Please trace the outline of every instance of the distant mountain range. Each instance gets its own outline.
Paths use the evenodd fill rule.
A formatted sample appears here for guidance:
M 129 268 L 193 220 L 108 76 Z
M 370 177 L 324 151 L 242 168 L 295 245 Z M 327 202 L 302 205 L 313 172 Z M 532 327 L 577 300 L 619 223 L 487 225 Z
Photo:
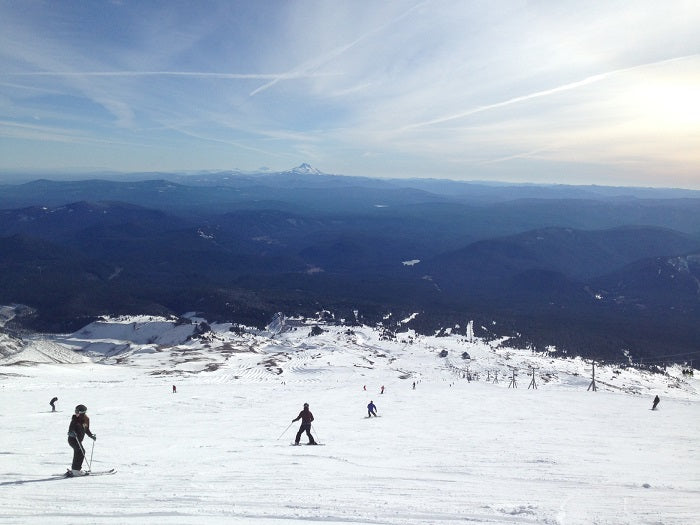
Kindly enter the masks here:
M 428 333 L 469 318 L 495 332 L 516 336 L 523 346 L 536 348 L 553 345 L 584 355 L 616 358 L 626 352 L 649 358 L 692 359 L 700 347 L 700 192 L 690 190 L 588 186 L 491 184 L 430 179 L 390 180 L 325 174 L 306 164 L 284 172 L 265 173 L 131 174 L 120 179 L 41 180 L 0 186 L 0 304 L 20 303 L 32 307 L 35 313 L 22 319 L 25 326 L 54 331 L 73 329 L 102 314 L 177 314 L 198 310 L 208 318 L 264 326 L 275 312 L 309 314 L 325 308 L 349 319 L 357 310 L 365 322 L 385 322 L 387 312 L 398 315 L 421 311 L 417 328 Z

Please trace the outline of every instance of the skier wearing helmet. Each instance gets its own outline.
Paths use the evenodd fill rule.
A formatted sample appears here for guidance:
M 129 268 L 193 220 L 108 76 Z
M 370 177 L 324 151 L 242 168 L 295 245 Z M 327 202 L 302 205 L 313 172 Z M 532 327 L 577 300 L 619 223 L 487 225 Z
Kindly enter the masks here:
M 80 404 L 75 407 L 75 412 L 71 419 L 68 431 L 68 443 L 73 450 L 73 455 L 72 468 L 66 472 L 66 476 L 78 476 L 88 474 L 81 470 L 85 454 L 82 442 L 86 434 L 95 441 L 97 436 L 91 432 L 89 427 L 90 423 L 89 418 L 86 414 L 87 406 Z
M 296 418 L 291 421 L 294 422 L 300 419 L 302 421 L 299 429 L 296 435 L 295 441 L 295 445 L 299 445 L 300 439 L 303 432 L 305 431 L 309 439 L 309 445 L 317 445 L 311 433 L 311 424 L 314 419 L 313 414 L 310 412 L 308 403 L 304 403 L 303 409 Z

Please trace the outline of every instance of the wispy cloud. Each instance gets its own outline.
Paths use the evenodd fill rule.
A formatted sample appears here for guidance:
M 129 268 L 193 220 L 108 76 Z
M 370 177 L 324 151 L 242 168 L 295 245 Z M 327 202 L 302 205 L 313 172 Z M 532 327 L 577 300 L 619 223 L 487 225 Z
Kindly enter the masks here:
M 38 71 L 34 72 L 6 72 L 4 75 L 18 77 L 132 77 L 175 77 L 242 80 L 264 80 L 268 79 L 283 80 L 292 80 L 302 78 L 309 78 L 329 76 L 334 75 L 330 73 L 273 73 L 269 74 L 253 73 L 228 73 L 206 72 L 184 71 Z
M 330 51 L 312 59 L 294 68 L 287 73 L 276 78 L 252 91 L 249 95 L 252 97 L 272 87 L 278 83 L 286 79 L 291 75 L 294 79 L 299 75 L 309 75 L 310 72 L 327 65 L 350 50 L 369 38 L 378 34 L 405 18 L 428 2 L 424 1 L 416 4 L 394 18 L 373 28 L 346 44 L 335 48 Z
M 134 141 L 125 141 L 112 138 L 106 139 L 86 134 L 81 130 L 37 124 L 26 124 L 3 120 L 0 123 L 0 135 L 9 138 L 27 140 L 37 140 L 73 144 L 90 144 L 117 145 L 133 147 L 145 147 L 144 145 Z
M 560 85 L 556 87 L 519 96 L 495 103 L 479 106 L 471 109 L 429 120 L 405 126 L 403 129 L 412 129 L 444 123 L 468 117 L 482 112 L 505 107 L 536 99 L 542 98 L 577 89 L 602 81 L 616 75 L 649 67 L 700 57 L 700 53 L 688 56 L 676 57 L 614 70 L 590 76 L 581 80 Z
M 221 144 L 257 153 L 266 157 L 275 157 L 279 155 L 273 150 L 247 145 L 241 142 L 223 138 L 220 136 L 193 131 L 181 126 L 171 126 L 169 129 L 175 130 L 179 133 L 195 138 L 204 142 L 209 142 Z

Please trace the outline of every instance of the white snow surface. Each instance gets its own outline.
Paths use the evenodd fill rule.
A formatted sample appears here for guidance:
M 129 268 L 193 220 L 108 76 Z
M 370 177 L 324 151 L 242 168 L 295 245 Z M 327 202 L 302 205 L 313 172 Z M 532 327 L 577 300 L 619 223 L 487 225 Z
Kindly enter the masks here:
M 248 330 L 238 335 L 226 324 L 212 325 L 213 331 L 191 339 L 195 326 L 158 318 L 104 319 L 70 335 L 36 337 L 0 361 L 0 524 L 134 523 L 333 524 L 694 524 L 700 515 L 700 454 L 699 381 L 670 366 L 665 375 L 607 365 L 596 367 L 597 391 L 589 390 L 592 366 L 582 360 L 543 355 L 463 336 L 426 337 L 407 331 L 388 341 L 384 329 L 340 326 L 287 319 L 283 333 Z M 65 479 L 54 477 L 69 468 L 72 454 L 65 437 L 74 405 L 85 404 L 98 441 L 84 440 L 95 471 L 116 467 L 116 475 Z M 300 423 L 290 424 L 307 401 L 315 417 L 313 432 L 322 446 L 289 446 Z M 370 399 L 377 405 L 380 418 L 365 418 Z M 55 414 L 47 404 L 54 395 L 59 398 Z M 650 410 L 653 396 L 662 397 L 658 410 Z M 321 335 L 310 336 L 311 324 L 323 328 Z

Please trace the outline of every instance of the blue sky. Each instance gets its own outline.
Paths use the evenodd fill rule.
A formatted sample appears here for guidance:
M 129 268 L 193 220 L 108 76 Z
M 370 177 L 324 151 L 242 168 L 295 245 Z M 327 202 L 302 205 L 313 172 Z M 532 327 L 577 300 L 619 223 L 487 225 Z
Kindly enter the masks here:
M 448 1 L 307 0 L 289 1 L 0 1 L 0 181 L 15 172 L 30 170 L 76 170 L 156 171 L 288 169 L 305 161 L 327 173 L 384 177 L 432 177 L 456 179 L 659 186 L 700 188 L 700 11 L 699 1 Z

